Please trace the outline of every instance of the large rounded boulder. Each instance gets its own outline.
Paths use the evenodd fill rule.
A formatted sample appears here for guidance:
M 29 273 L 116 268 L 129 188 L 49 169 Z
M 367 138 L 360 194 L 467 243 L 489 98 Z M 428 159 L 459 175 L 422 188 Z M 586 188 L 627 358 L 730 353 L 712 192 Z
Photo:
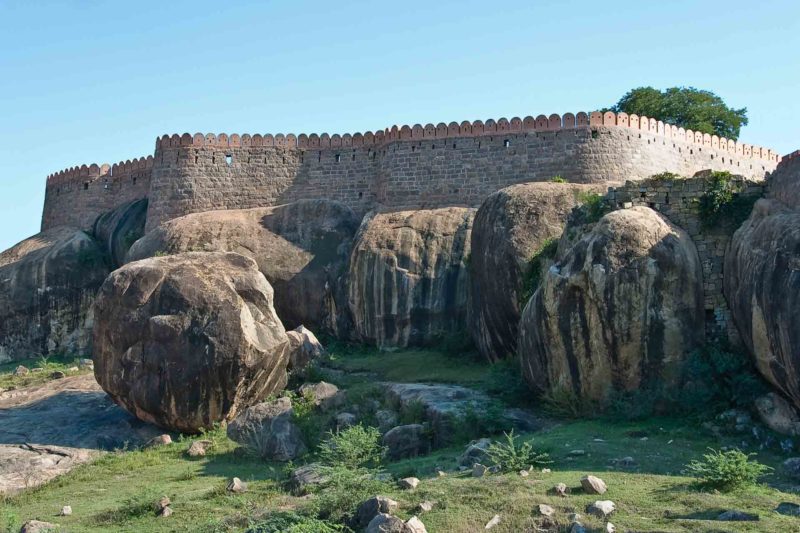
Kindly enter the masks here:
M 525 308 L 520 326 L 519 346 L 524 377 L 537 394 L 565 392 L 579 398 L 602 403 L 612 391 L 642 390 L 657 386 L 678 384 L 685 356 L 702 343 L 704 335 L 702 269 L 696 248 L 688 235 L 646 206 L 608 213 L 564 250 L 546 273 L 541 285 Z
M 775 199 L 762 199 L 757 202 L 750 217 L 734 235 L 726 255 L 724 273 L 724 291 L 734 320 L 743 342 L 750 351 L 761 374 L 800 409 L 800 209 L 793 209 Z
M 117 268 L 123 264 L 127 253 L 130 248 L 144 233 L 148 203 L 148 199 L 140 199 L 122 204 L 114 209 L 99 216 L 94 223 L 92 233 L 95 238 L 102 246 L 113 268 Z
M 362 222 L 351 257 L 348 279 L 349 301 L 356 333 L 363 340 L 385 348 L 429 344 L 451 334 L 465 334 L 469 291 L 466 263 L 470 247 L 470 233 L 475 210 L 466 208 L 446 208 L 440 209 L 370 214 Z
M 67 227 L 58 227 L 40 233 L 21 242 L 0 254 L 0 362 L 41 356 L 55 353 L 80 355 L 89 353 L 91 347 L 92 307 L 95 295 L 109 271 L 103 252 L 95 241 L 83 231 Z
M 234 253 L 187 253 L 132 262 L 113 272 L 103 284 L 95 304 L 94 347 L 95 376 L 102 387 L 116 402 L 140 419 L 173 430 L 192 433 L 233 417 L 241 410 L 286 386 L 288 354 L 286 333 L 273 307 L 273 291 L 253 260 Z
M 522 310 L 535 289 L 537 276 L 562 233 L 568 217 L 573 208 L 580 203 L 583 195 L 601 189 L 595 186 L 555 183 L 528 183 L 508 187 L 490 195 L 477 211 L 471 235 L 470 277 L 472 301 L 471 326 L 470 330 L 478 350 L 491 362 L 514 355 L 517 350 L 518 327 Z
M 173 254 L 191 251 L 228 251 L 251 257 L 275 290 L 275 306 L 285 326 L 290 329 L 303 325 L 316 331 L 323 330 L 338 333 L 349 330 L 345 290 L 341 279 L 345 272 L 352 241 L 361 219 L 348 207 L 338 202 L 326 200 L 302 200 L 281 206 L 240 210 L 212 211 L 187 215 L 163 223 L 134 244 L 128 254 L 128 262 L 164 254 Z

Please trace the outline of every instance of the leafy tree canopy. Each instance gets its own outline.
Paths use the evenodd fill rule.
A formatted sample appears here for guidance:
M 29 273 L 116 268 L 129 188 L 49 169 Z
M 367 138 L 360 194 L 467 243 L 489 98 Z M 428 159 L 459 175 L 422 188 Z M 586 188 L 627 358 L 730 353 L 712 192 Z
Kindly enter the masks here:
M 734 140 L 738 139 L 741 127 L 748 124 L 747 108 L 734 109 L 726 105 L 722 98 L 710 91 L 687 87 L 673 87 L 660 91 L 652 87 L 640 87 L 632 90 L 625 94 L 610 110 L 614 111 L 647 116 L 677 126 Z

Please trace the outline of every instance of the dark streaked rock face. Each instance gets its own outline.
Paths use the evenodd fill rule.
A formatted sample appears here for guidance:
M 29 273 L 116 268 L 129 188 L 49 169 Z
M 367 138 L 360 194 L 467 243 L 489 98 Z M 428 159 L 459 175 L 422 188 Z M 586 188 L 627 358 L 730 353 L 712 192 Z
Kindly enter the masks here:
M 113 268 L 117 268 L 123 264 L 128 251 L 135 241 L 143 236 L 146 218 L 148 199 L 141 199 L 126 203 L 98 217 L 94 224 L 92 233 L 103 248 Z
M 272 289 L 253 260 L 234 253 L 187 253 L 172 256 L 158 257 L 127 264 L 110 275 L 103 285 L 96 301 L 96 320 L 94 328 L 94 348 L 95 376 L 102 387 L 114 400 L 140 419 L 174 430 L 193 433 L 220 421 L 232 419 L 240 410 L 285 387 L 288 356 L 286 333 L 272 305 Z
M 230 251 L 252 258 L 275 290 L 275 307 L 286 328 L 291 329 L 303 325 L 317 332 L 324 330 L 344 337 L 350 328 L 343 278 L 346 273 L 348 256 L 360 219 L 350 208 L 338 202 L 326 200 L 304 200 L 273 207 L 196 213 L 168 221 L 155 228 L 134 244 L 128 254 L 127 262 L 163 254 L 172 254 L 190 251 Z
M 800 208 L 782 203 L 776 199 L 762 199 L 757 202 L 750 217 L 734 235 L 725 258 L 724 291 L 735 323 L 743 341 L 754 358 L 757 368 L 763 376 L 797 407 L 800 408 Z M 788 184 L 782 183 L 781 198 L 792 198 Z M 800 188 L 800 184 L 795 180 L 795 188 Z
M 471 236 L 470 276 L 472 307 L 470 331 L 478 349 L 491 362 L 516 354 L 519 321 L 524 303 L 525 279 L 531 266 L 529 261 L 552 239 L 557 239 L 561 236 L 569 214 L 580 201 L 581 195 L 588 192 L 601 192 L 604 187 L 585 185 L 541 182 L 516 185 L 501 190 L 491 195 L 481 206 L 476 215 Z
M 75 228 L 57 227 L 40 233 L 21 242 L 0 254 L 0 361 L 4 361 L 57 353 L 81 355 L 88 353 L 91 347 L 92 305 L 96 293 L 109 271 L 105 258 L 98 244 L 86 233 Z
M 351 256 L 348 279 L 350 309 L 352 313 L 355 333 L 360 339 L 386 348 L 428 344 L 437 341 L 444 335 L 462 332 L 466 328 L 469 297 L 468 276 L 466 261 L 469 254 L 470 234 L 475 209 L 445 208 L 432 210 L 406 211 L 368 215 L 362 223 Z
M 537 394 L 563 389 L 585 399 L 603 402 L 611 390 L 627 391 L 677 382 L 685 355 L 703 342 L 703 300 L 701 264 L 694 244 L 686 233 L 649 208 L 637 207 L 607 214 L 572 245 L 563 249 L 524 311 L 520 327 L 519 345 L 525 379 Z

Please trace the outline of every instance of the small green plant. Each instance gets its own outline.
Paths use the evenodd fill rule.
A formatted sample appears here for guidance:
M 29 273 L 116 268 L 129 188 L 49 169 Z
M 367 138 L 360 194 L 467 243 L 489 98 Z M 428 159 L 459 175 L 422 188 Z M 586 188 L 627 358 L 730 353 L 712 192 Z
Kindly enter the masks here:
M 169 255 L 171 255 L 167 252 L 162 250 L 158 250 L 152 255 L 155 257 L 165 257 Z
M 533 446 L 533 440 L 529 440 L 519 444 L 517 441 L 519 437 L 515 436 L 513 430 L 509 433 L 504 433 L 505 438 L 505 442 L 499 441 L 493 442 L 488 448 L 487 453 L 490 460 L 504 472 L 515 472 L 528 469 L 532 467 L 541 467 L 552 463 L 549 454 L 542 452 L 536 451 Z
M 264 519 L 251 525 L 248 529 L 248 533 L 334 533 L 344 531 L 343 526 L 303 515 L 291 511 L 289 512 L 279 512 L 271 514 Z
M 399 422 L 404 425 L 411 424 L 418 424 L 425 421 L 425 405 L 419 400 L 412 400 L 401 407 L 399 414 Z
M 749 216 L 758 196 L 743 196 L 741 188 L 734 181 L 730 172 L 724 171 L 711 172 L 708 181 L 708 186 L 699 201 L 699 216 L 701 220 L 701 224 L 704 229 L 710 229 L 723 224 L 734 229 L 739 227 Z
M 606 214 L 612 210 L 603 196 L 597 193 L 586 192 L 578 195 L 578 200 L 582 204 L 582 209 L 585 214 L 585 219 L 587 223 L 594 223 L 598 221 Z
M 518 297 L 519 308 L 522 310 L 530 299 L 540 284 L 542 269 L 547 262 L 555 258 L 558 247 L 559 240 L 556 238 L 551 238 L 546 240 L 534 254 L 528 262 L 527 269 L 523 276 L 522 287 Z
M 677 174 L 665 171 L 660 173 L 650 176 L 650 180 L 662 182 L 670 182 L 683 179 L 683 177 Z
M 361 502 L 377 494 L 385 493 L 391 489 L 387 483 L 377 478 L 375 470 L 364 468 L 323 467 L 320 471 L 324 477 L 324 481 L 312 490 L 316 495 L 307 509 L 315 513 L 319 518 L 333 522 L 342 523 L 352 516 Z
M 320 439 L 329 417 L 322 413 L 316 411 L 316 403 L 313 391 L 307 390 L 302 394 L 298 394 L 292 395 L 292 417 L 293 421 L 299 428 L 303 436 L 304 441 L 310 446 L 314 446 Z
M 737 449 L 726 451 L 721 451 L 710 449 L 710 453 L 704 454 L 701 461 L 692 461 L 686 467 L 687 473 L 697 478 L 700 485 L 723 491 L 735 490 L 754 485 L 760 477 L 769 473 L 772 468 L 750 459 L 754 454 L 746 454 Z
M 556 175 L 551 178 L 550 181 L 554 183 L 568 183 L 568 181 L 560 175 Z
M 371 427 L 365 427 L 359 424 L 336 432 L 329 432 L 329 437 L 319 445 L 319 457 L 322 464 L 331 467 L 340 467 L 353 469 L 358 468 L 374 468 L 379 466 L 382 462 L 387 449 L 380 444 L 381 435 L 377 428 Z

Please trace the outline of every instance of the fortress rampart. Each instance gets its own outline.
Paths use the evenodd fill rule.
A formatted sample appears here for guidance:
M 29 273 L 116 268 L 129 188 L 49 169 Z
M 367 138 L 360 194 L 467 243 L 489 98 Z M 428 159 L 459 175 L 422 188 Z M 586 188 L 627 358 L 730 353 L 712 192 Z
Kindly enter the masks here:
M 382 131 L 340 135 L 287 135 L 189 134 L 166 136 L 157 139 L 154 157 L 137 161 L 137 176 L 117 177 L 113 167 L 110 176 L 92 167 L 68 170 L 48 179 L 43 228 L 68 223 L 84 226 L 105 210 L 138 197 L 149 196 L 148 230 L 164 221 L 193 212 L 274 205 L 304 198 L 325 198 L 339 200 L 361 213 L 374 208 L 407 209 L 453 205 L 478 206 L 486 196 L 503 187 L 516 183 L 548 180 L 558 176 L 575 183 L 621 183 L 668 171 L 687 176 L 704 169 L 727 170 L 754 180 L 763 179 L 780 162 L 780 156 L 771 150 L 695 132 L 636 115 L 595 112 L 443 124 L 394 127 Z

